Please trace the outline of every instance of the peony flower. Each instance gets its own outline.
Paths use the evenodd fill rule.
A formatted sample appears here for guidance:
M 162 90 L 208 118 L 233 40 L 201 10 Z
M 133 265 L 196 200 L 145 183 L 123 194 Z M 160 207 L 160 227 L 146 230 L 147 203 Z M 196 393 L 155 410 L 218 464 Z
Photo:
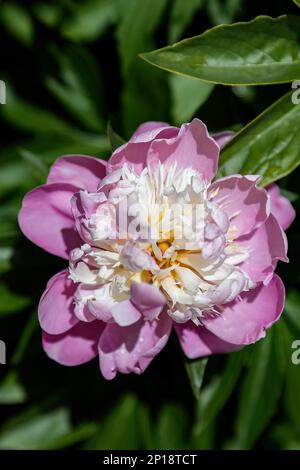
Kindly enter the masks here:
M 141 374 L 166 344 L 172 328 L 176 331 L 182 348 L 188 359 L 233 351 L 263 338 L 266 330 L 279 319 L 284 305 L 284 285 L 274 272 L 278 260 L 287 261 L 287 243 L 284 231 L 293 221 L 295 214 L 291 205 L 274 184 L 265 189 L 258 188 L 259 175 L 234 175 L 212 181 L 217 172 L 220 147 L 230 136 L 230 132 L 211 137 L 200 119 L 177 128 L 158 122 L 143 123 L 127 143 L 115 150 L 108 162 L 86 156 L 65 156 L 58 159 L 51 168 L 46 184 L 35 189 L 25 196 L 19 216 L 19 224 L 24 234 L 38 246 L 69 261 L 70 266 L 50 279 L 39 304 L 38 315 L 43 334 L 43 346 L 48 356 L 61 364 L 72 366 L 84 363 L 99 355 L 100 368 L 104 378 L 113 379 L 117 372 Z

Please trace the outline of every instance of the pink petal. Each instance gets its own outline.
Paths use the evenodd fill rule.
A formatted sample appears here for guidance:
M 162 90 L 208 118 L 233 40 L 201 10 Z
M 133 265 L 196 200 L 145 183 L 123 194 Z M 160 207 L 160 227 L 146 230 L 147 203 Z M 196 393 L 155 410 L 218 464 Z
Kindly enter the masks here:
M 109 380 L 114 378 L 118 372 L 127 374 L 132 372 L 140 375 L 146 368 L 152 360 L 162 349 L 165 345 L 168 339 L 171 330 L 172 322 L 168 316 L 165 315 L 160 317 L 159 321 L 155 321 L 149 322 L 142 319 L 136 323 L 128 327 L 121 327 L 116 324 L 107 324 L 101 336 L 99 343 L 99 350 L 100 368 L 104 377 Z
M 231 344 L 222 340 L 210 332 L 203 326 L 196 326 L 191 320 L 183 324 L 173 323 L 181 346 L 186 356 L 191 359 L 207 356 L 214 354 L 231 352 L 235 350 L 240 349 L 240 345 Z
M 78 189 L 73 185 L 62 183 L 53 183 L 38 187 L 25 195 L 18 219 L 21 230 L 27 238 L 40 247 L 53 254 L 68 259 L 68 254 L 72 249 L 81 245 L 82 241 L 75 230 L 74 225 L 74 219 L 71 212 L 71 206 L 70 201 L 72 196 Z
M 191 123 L 182 125 L 178 134 L 172 139 L 157 135 L 157 139 L 152 142 L 148 154 L 148 164 L 155 165 L 159 161 L 169 166 L 176 163 L 178 170 L 188 167 L 196 169 L 202 176 L 204 180 L 209 181 L 213 178 L 217 170 L 219 154 L 219 147 L 212 137 L 209 136 L 207 129 L 204 123 L 198 119 L 194 119 Z
M 46 353 L 50 358 L 63 365 L 70 366 L 80 365 L 89 361 L 99 354 L 97 348 L 99 338 L 104 328 L 104 323 L 97 320 L 91 323 L 80 322 L 66 333 L 59 335 L 50 335 L 47 333 L 43 332 L 43 347 Z
M 106 174 L 106 162 L 102 160 L 93 157 L 82 155 L 68 155 L 58 158 L 50 169 L 47 182 L 50 183 L 69 183 L 80 189 L 85 189 L 91 192 L 96 191 L 100 180 L 104 178 Z
M 235 134 L 234 132 L 230 131 L 223 131 L 225 132 L 221 132 L 213 134 L 212 135 L 213 139 L 216 141 L 220 148 L 221 148 L 228 142 L 232 139 Z
M 223 178 L 216 181 L 210 186 L 210 192 L 219 191 L 213 199 L 227 214 L 231 222 L 231 226 L 234 227 L 234 234 L 235 238 L 245 235 L 263 224 L 270 212 L 270 206 L 267 192 L 263 189 L 255 187 L 258 177 L 250 175 L 245 176 L 236 175 Z
M 247 272 L 253 282 L 263 282 L 267 284 L 272 276 L 278 260 L 287 262 L 287 241 L 284 233 L 274 216 L 271 214 L 267 220 L 266 223 L 256 230 L 248 235 L 235 240 L 235 244 L 248 250 L 249 254 L 248 258 L 238 266 Z
M 146 166 L 147 154 L 151 144 L 155 139 L 173 139 L 178 133 L 178 128 L 169 126 L 165 127 L 149 128 L 148 131 L 142 132 L 140 131 L 145 129 L 140 126 L 129 141 L 129 142 L 116 149 L 109 160 L 107 166 L 107 170 L 109 173 L 121 167 L 126 162 L 139 175 L 145 166 Z
M 296 213 L 292 205 L 288 199 L 280 194 L 280 188 L 275 184 L 271 184 L 265 188 L 270 196 L 271 202 L 271 211 L 283 229 L 284 230 L 288 229 L 294 220 L 295 219 Z
M 76 305 L 74 309 L 74 313 L 77 319 L 84 322 L 91 322 L 95 320 L 95 318 L 99 319 L 97 320 L 102 320 L 102 318 L 96 317 L 94 317 L 96 316 L 92 314 L 89 308 L 89 304 L 88 302 L 85 304 L 80 304 Z
M 279 318 L 282 312 L 284 306 L 285 294 L 284 286 L 280 278 L 275 274 L 270 283 L 266 286 L 261 285 L 248 292 L 241 294 L 241 299 L 233 302 L 222 307 L 220 316 L 204 320 L 204 326 L 212 333 L 224 341 L 238 345 L 246 345 L 257 341 L 265 336 L 266 329 L 272 326 Z
M 115 321 L 119 326 L 124 327 L 131 325 L 137 322 L 141 318 L 141 314 L 139 310 L 134 306 L 130 300 L 124 300 L 126 301 L 119 302 L 114 305 L 111 310 L 111 314 Z
M 47 287 L 41 298 L 38 309 L 39 321 L 42 329 L 48 333 L 51 334 L 57 335 L 65 332 L 72 328 L 79 321 L 74 314 L 74 295 L 77 285 L 68 279 L 68 270 L 66 269 L 53 276 L 48 282 Z
M 90 313 L 96 318 L 101 321 L 106 322 L 114 321 L 111 314 L 111 305 L 109 305 L 105 304 L 105 301 L 88 300 L 87 305 Z
M 145 283 L 132 282 L 131 287 L 131 302 L 136 306 L 146 319 L 152 320 L 160 314 L 165 304 L 165 298 L 160 291 L 156 286 Z
M 168 123 L 156 121 L 150 121 L 148 122 L 142 123 L 135 131 L 130 139 L 130 141 L 140 142 L 143 141 L 143 142 L 148 141 L 152 141 L 160 131 L 166 128 L 171 127 Z
M 159 270 L 158 266 L 151 255 L 138 247 L 133 241 L 129 240 L 124 245 L 120 254 L 121 264 L 128 270 L 134 272 L 139 272 L 145 270 L 149 271 L 152 270 Z

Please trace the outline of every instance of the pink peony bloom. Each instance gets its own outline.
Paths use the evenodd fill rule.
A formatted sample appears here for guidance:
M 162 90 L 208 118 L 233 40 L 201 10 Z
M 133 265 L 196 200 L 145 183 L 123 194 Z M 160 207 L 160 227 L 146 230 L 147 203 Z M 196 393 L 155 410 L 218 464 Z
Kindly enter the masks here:
M 284 231 L 296 216 L 290 202 L 281 195 L 277 186 L 273 184 L 266 189 L 257 187 L 258 175 L 234 175 L 212 182 L 217 172 L 220 147 L 232 134 L 226 133 L 211 137 L 201 120 L 195 119 L 190 123 L 182 125 L 180 129 L 160 122 L 151 122 L 141 125 L 128 142 L 115 150 L 108 162 L 85 156 L 65 156 L 58 159 L 51 168 L 46 184 L 35 189 L 26 195 L 19 216 L 19 224 L 24 234 L 34 243 L 53 254 L 69 260 L 69 267 L 50 279 L 39 305 L 39 319 L 43 332 L 43 346 L 48 356 L 61 364 L 72 366 L 84 363 L 98 355 L 103 376 L 108 379 L 114 378 L 117 372 L 141 374 L 165 345 L 174 326 L 184 353 L 190 358 L 234 351 L 265 336 L 266 329 L 279 319 L 284 305 L 284 285 L 274 272 L 278 260 L 287 261 L 287 243 Z M 188 207 L 190 211 L 171 212 L 176 207 Z M 182 228 L 181 236 L 174 235 Z

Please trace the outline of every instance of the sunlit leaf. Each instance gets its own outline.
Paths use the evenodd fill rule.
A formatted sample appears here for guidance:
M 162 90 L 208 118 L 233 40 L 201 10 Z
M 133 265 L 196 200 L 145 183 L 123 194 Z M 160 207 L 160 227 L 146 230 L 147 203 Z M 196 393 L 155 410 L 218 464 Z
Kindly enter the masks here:
M 240 131 L 236 135 L 224 148 L 221 154 L 219 171 L 221 175 L 227 175 L 237 173 L 262 175 L 261 185 L 264 186 L 288 174 L 296 168 L 300 163 L 300 105 L 293 104 L 290 93 L 288 93 L 272 105 Z
M 300 75 L 300 17 L 292 16 L 282 16 L 276 19 L 265 16 L 261 16 L 248 23 L 238 23 L 231 25 L 222 25 L 211 29 L 199 36 L 187 39 L 173 45 L 151 52 L 142 54 L 142 58 L 154 65 L 172 72 L 189 76 L 210 82 L 231 85 L 252 85 L 289 82 L 298 79 Z

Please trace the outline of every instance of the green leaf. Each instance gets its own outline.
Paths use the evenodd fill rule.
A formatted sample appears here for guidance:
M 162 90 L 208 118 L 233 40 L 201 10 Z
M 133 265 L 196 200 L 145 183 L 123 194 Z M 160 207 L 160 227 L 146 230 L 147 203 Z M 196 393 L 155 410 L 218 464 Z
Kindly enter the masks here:
M 300 404 L 298 399 L 300 392 L 300 377 L 299 368 L 300 366 L 298 362 L 300 356 L 298 352 L 300 347 L 299 342 L 299 329 L 293 330 L 288 324 L 284 324 L 283 330 L 285 341 L 285 349 L 287 357 L 287 366 L 284 399 L 284 406 L 289 418 L 300 432 Z M 297 360 L 296 363 L 293 359 Z M 295 340 L 296 344 L 293 344 Z M 294 358 L 294 353 L 296 357 Z
M 0 242 L 6 244 L 11 243 L 13 244 L 20 233 L 19 229 L 17 225 L 16 221 L 2 221 L 0 216 L 1 227 L 0 236 Z
M 197 405 L 197 420 L 195 430 L 195 436 L 196 440 L 200 438 L 201 434 L 206 431 L 207 428 L 217 416 L 229 398 L 236 384 L 239 377 L 247 355 L 247 350 L 245 349 L 239 352 L 231 353 L 226 362 L 225 367 L 222 372 L 212 379 L 210 383 L 203 388 L 201 394 L 200 399 Z
M 201 106 L 206 101 L 213 89 L 214 85 L 187 77 L 176 75 L 170 75 L 170 83 L 172 99 L 172 116 L 175 124 L 179 125 L 190 120 Z
M 100 132 L 104 131 L 105 127 L 104 121 L 101 114 L 101 108 L 103 112 L 103 104 L 104 98 L 102 94 L 103 87 L 102 78 L 95 58 L 84 47 L 77 45 L 70 45 L 62 51 L 56 48 L 53 51 L 53 55 L 57 63 L 59 72 L 59 80 L 51 76 L 46 77 L 46 85 L 50 91 L 61 104 L 66 111 L 82 125 L 91 131 Z
M 27 10 L 19 4 L 12 2 L 4 2 L 0 7 L 0 19 L 2 24 L 11 35 L 16 39 L 22 43 L 28 46 L 32 43 L 34 31 L 33 24 L 31 17 Z
M 109 140 L 111 147 L 112 152 L 125 143 L 125 140 L 114 131 L 112 127 L 110 122 L 108 122 L 107 129 L 108 140 Z
M 7 88 L 7 101 L 6 105 L 1 107 L 2 115 L 6 121 L 17 128 L 28 132 L 45 133 L 55 132 L 60 133 L 73 130 L 72 126 L 55 114 L 50 111 L 34 105 L 24 100 L 16 95 L 11 88 Z
M 271 434 L 272 449 L 276 448 L 282 450 L 300 450 L 300 434 L 293 426 L 290 422 L 283 423 L 281 421 L 274 427 L 272 427 Z
M 185 408 L 179 403 L 168 403 L 160 410 L 158 422 L 155 428 L 155 447 L 153 448 L 164 450 L 171 450 L 187 448 L 189 425 L 188 417 Z
M 267 337 L 256 344 L 253 348 L 253 353 L 250 367 L 245 378 L 240 392 L 235 425 L 236 438 L 230 445 L 231 448 L 246 449 L 250 449 L 259 437 L 276 411 L 278 402 L 282 388 L 286 362 L 284 356 L 284 347 L 283 338 L 281 332 L 281 325 L 275 324 L 272 329 L 268 331 Z
M 34 13 L 39 20 L 49 27 L 53 27 L 58 24 L 61 18 L 62 14 L 62 5 L 56 4 L 52 4 L 40 2 L 38 3 L 37 3 L 32 6 L 33 10 Z
M 146 63 L 142 61 L 137 61 L 132 68 L 130 75 L 130 79 L 126 81 L 122 96 L 122 121 L 125 136 L 130 136 L 142 122 L 151 121 L 168 121 L 169 117 L 170 105 L 169 88 L 167 80 L 168 77 L 159 70 L 151 67 Z
M 300 0 L 293 0 L 295 4 L 299 7 L 300 7 Z
M 291 93 L 288 93 L 268 108 L 254 120 L 242 129 L 224 148 L 221 153 L 219 170 L 221 175 L 226 175 L 238 173 L 245 174 L 255 174 L 262 175 L 261 185 L 265 186 L 274 181 L 292 172 L 300 163 L 300 105 L 293 104 L 291 97 Z
M 135 396 L 131 395 L 125 395 L 110 413 L 104 422 L 101 423 L 99 430 L 92 439 L 85 444 L 84 448 L 90 450 L 95 449 L 99 450 L 104 449 L 109 449 L 113 450 L 118 449 L 125 449 L 130 450 L 139 448 L 139 442 L 140 438 L 138 424 L 139 408 L 139 404 Z
M 115 2 L 110 0 L 85 0 L 84 2 L 80 2 L 73 6 L 72 11 L 67 17 L 63 24 L 61 31 L 62 31 L 62 35 L 69 39 L 76 41 L 93 41 L 102 34 L 103 34 L 108 27 L 115 22 L 117 15 Z
M 26 392 L 24 388 L 20 383 L 18 379 L 16 371 L 10 371 L 3 380 L 0 385 L 0 405 L 13 405 L 23 403 L 26 401 Z
M 17 224 L 17 215 L 20 207 L 20 203 L 19 194 L 16 199 L 9 199 L 6 194 L 6 199 L 5 204 L 0 204 L 0 240 L 1 244 L 7 251 L 7 247 L 11 247 L 14 243 L 16 236 L 20 234 L 19 228 Z M 23 172 L 23 179 L 27 173 Z M 9 254 L 6 250 L 6 255 L 9 256 Z M 3 264 L 7 266 L 7 262 Z M 1 183 L 1 176 L 0 178 L 0 185 Z M 7 261 L 10 262 L 9 258 Z M 2 196 L 1 191 L 0 196 Z M 0 174 L 2 176 L 1 171 Z M 13 188 L 9 188 L 10 190 Z
M 265 16 L 261 16 L 247 23 L 238 23 L 231 25 L 223 25 L 213 28 L 198 36 L 184 40 L 176 44 L 151 52 L 142 54 L 141 57 L 152 64 L 168 71 L 197 78 L 209 82 L 230 85 L 251 85 L 289 82 L 298 79 L 300 75 L 300 17 L 292 16 L 282 16 L 276 19 Z
M 140 440 L 141 442 L 140 447 L 143 449 L 150 449 L 150 450 L 154 448 L 154 440 L 153 435 L 152 422 L 150 413 L 149 409 L 146 404 L 140 403 L 138 415 L 138 424 L 140 436 Z
M 216 446 L 215 441 L 218 428 L 217 418 L 216 420 L 211 421 L 202 433 L 194 437 L 192 441 L 192 448 L 194 448 L 198 450 L 214 450 Z
M 90 438 L 94 435 L 98 427 L 96 423 L 80 423 L 77 427 L 58 438 L 53 440 L 52 442 L 48 444 L 47 449 L 63 449 L 68 447 L 73 446 L 78 443 L 86 440 Z
M 37 312 L 35 310 L 30 316 L 18 340 L 18 343 L 10 362 L 12 366 L 16 367 L 20 364 L 25 352 L 29 345 L 33 334 L 36 330 L 39 325 Z
M 11 267 L 11 260 L 13 253 L 13 248 L 9 246 L 1 246 L 0 249 L 0 275 L 4 273 L 10 269 Z M 0 216 L 0 220 L 1 222 L 1 218 Z
M 288 199 L 292 203 L 297 201 L 298 199 L 299 201 L 299 194 L 297 193 L 296 192 L 281 188 L 281 194 Z
M 25 140 L 17 147 L 11 147 L 3 148 L 0 153 L 0 157 L 5 156 L 1 163 L 0 180 L 0 197 L 9 193 L 16 194 L 16 188 L 21 191 L 19 199 L 11 210 L 7 205 L 0 207 L 0 239 L 3 234 L 8 221 L 14 225 L 21 201 L 21 197 L 24 193 L 40 183 L 44 173 L 44 164 L 48 168 L 60 155 L 73 154 L 85 154 L 107 158 L 110 154 L 110 146 L 106 135 L 80 131 L 76 129 L 71 130 L 60 134 L 52 133 L 41 133 L 36 137 Z M 40 164 L 36 161 L 39 160 Z
M 254 101 L 256 98 L 256 93 L 257 89 L 256 87 L 242 86 L 233 86 L 231 89 L 234 94 L 242 101 L 246 103 L 250 103 Z
M 24 353 L 32 337 L 34 331 L 38 325 L 37 314 L 35 311 L 30 317 L 25 326 L 19 339 L 17 347 L 13 355 L 10 359 L 9 364 L 12 367 L 1 383 L 0 386 L 0 404 L 14 404 L 23 403 L 27 398 L 25 389 L 19 380 L 18 373 L 15 369 L 20 363 Z
M 205 371 L 208 360 L 207 358 L 201 359 L 191 360 L 185 362 L 187 372 L 190 382 L 192 390 L 197 400 L 198 399 L 199 399 L 201 395 L 201 389 L 203 381 Z
M 300 333 L 300 295 L 298 291 L 294 290 L 290 290 L 287 295 L 285 305 L 285 311 L 288 322 L 289 320 L 293 326 L 297 328 Z
M 60 134 L 52 133 L 42 135 L 23 143 L 22 147 L 36 155 L 40 155 L 42 160 L 48 165 L 52 164 L 60 155 L 73 154 L 84 154 L 98 156 L 102 158 L 108 156 L 110 151 L 110 147 L 108 141 L 107 136 L 104 135 L 74 130 L 75 131 Z M 28 165 L 24 165 L 26 170 L 28 171 Z M 1 172 L 0 174 L 0 182 L 1 180 Z M 23 187 L 25 182 L 23 180 Z
M 24 179 L 30 178 L 30 170 L 25 162 L 19 161 L 13 161 L 13 158 L 12 161 L 7 163 L 1 163 L 0 180 L 0 197 L 8 192 L 12 191 L 19 187 L 23 185 Z M 11 150 L 8 150 L 8 154 L 12 154 Z
M 0 285 L 0 300 L 1 298 L 0 307 L 0 316 L 4 316 L 12 314 L 17 312 L 28 306 L 30 303 L 30 299 L 9 289 L 3 282 Z
M 28 165 L 29 167 L 35 175 L 41 184 L 45 181 L 48 173 L 48 169 L 47 166 L 43 160 L 37 155 L 25 149 L 19 148 L 19 152 L 22 157 Z
M 64 408 L 60 408 L 51 412 L 32 417 L 28 419 L 24 419 L 16 424 L 11 424 L 3 428 L 3 430 L 0 434 L 0 449 L 25 450 L 47 449 L 52 448 L 53 443 L 60 437 L 70 432 L 71 429 L 69 415 L 68 411 Z
M 214 25 L 223 24 L 227 24 L 232 23 L 235 17 L 242 7 L 243 0 L 210 0 L 206 5 L 208 14 L 211 21 Z
M 187 8 L 186 0 L 173 0 L 173 4 L 171 10 L 169 23 L 168 36 L 168 42 L 171 43 L 178 41 L 191 21 L 198 10 L 203 7 L 204 1 L 202 0 L 189 0 Z
M 153 34 L 158 25 L 164 9 L 167 3 L 167 0 L 143 0 L 142 2 L 139 0 L 126 0 L 126 8 L 122 9 L 123 17 L 120 23 L 117 33 L 119 51 L 122 63 L 122 67 L 124 76 L 127 77 L 132 64 L 136 59 L 139 52 L 145 48 L 145 45 Z

